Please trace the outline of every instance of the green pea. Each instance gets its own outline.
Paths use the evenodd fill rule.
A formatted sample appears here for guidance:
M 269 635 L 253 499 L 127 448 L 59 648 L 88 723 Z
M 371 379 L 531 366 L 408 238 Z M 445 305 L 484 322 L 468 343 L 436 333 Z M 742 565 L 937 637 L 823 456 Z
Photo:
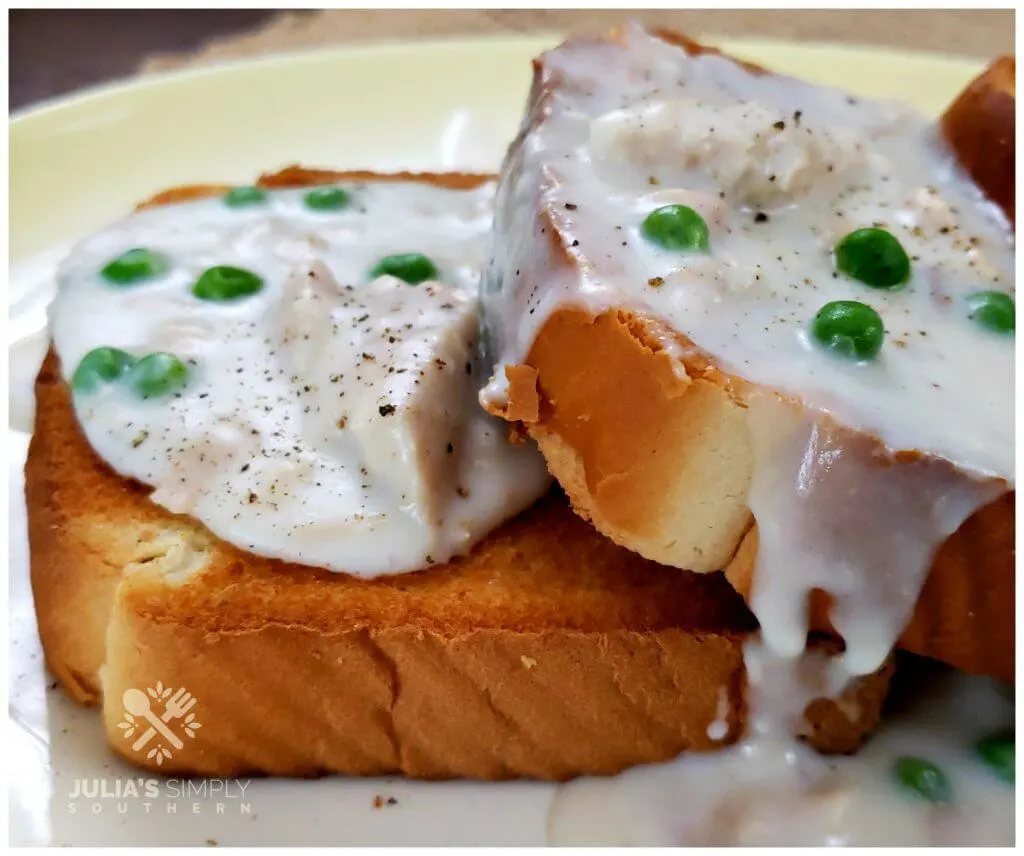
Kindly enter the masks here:
M 896 237 L 887 231 L 876 228 L 863 228 L 846 235 L 835 247 L 835 262 L 837 270 L 871 287 L 887 289 L 892 289 L 903 285 L 910 278 L 910 259 Z
M 918 797 L 933 803 L 948 803 L 951 797 L 951 788 L 947 777 L 936 765 L 922 758 L 905 756 L 897 759 L 894 766 L 894 774 L 897 781 L 905 789 Z
M 430 279 L 436 279 L 438 272 L 431 260 L 424 255 L 417 253 L 408 253 L 387 256 L 379 261 L 369 274 L 373 277 L 378 277 L 384 275 L 391 275 L 414 285 Z
M 134 391 L 144 398 L 162 397 L 177 392 L 187 384 L 189 377 L 189 370 L 187 365 L 173 354 L 162 352 L 147 354 L 132 366 L 126 380 Z
M 666 250 L 675 251 L 706 251 L 709 246 L 709 234 L 707 225 L 701 216 L 692 208 L 682 205 L 668 205 L 656 209 L 645 218 L 642 225 L 642 233 L 647 240 Z
M 245 269 L 227 265 L 221 265 L 206 269 L 193 285 L 192 294 L 201 299 L 212 301 L 230 301 L 253 295 L 262 289 L 264 282 L 261 277 Z
M 222 198 L 225 205 L 234 208 L 259 205 L 265 202 L 268 195 L 266 191 L 261 188 L 253 186 L 241 186 L 229 190 Z
M 307 192 L 304 197 L 306 207 L 315 211 L 334 211 L 346 208 L 351 203 L 351 196 L 348 191 L 338 187 L 319 187 Z
M 1015 333 L 1015 302 L 1011 296 L 1001 291 L 979 291 L 968 296 L 967 303 L 969 310 L 969 318 L 988 330 L 1003 334 Z
M 116 285 L 125 286 L 132 285 L 161 276 L 169 270 L 171 262 L 164 256 L 145 248 L 135 248 L 126 251 L 106 264 L 101 270 L 101 276 L 109 282 Z
M 823 306 L 816 315 L 811 326 L 812 335 L 823 347 L 844 358 L 862 361 L 874 359 L 881 349 L 885 334 L 883 320 L 872 307 L 857 301 L 833 301 Z
M 77 392 L 94 392 L 102 383 L 115 381 L 135 363 L 135 358 L 126 352 L 112 347 L 98 347 L 88 352 L 79 363 L 72 377 L 71 386 Z
M 1015 783 L 1015 736 L 1013 732 L 1004 732 L 986 736 L 976 744 L 975 749 L 980 758 L 988 765 L 999 778 L 1011 784 Z

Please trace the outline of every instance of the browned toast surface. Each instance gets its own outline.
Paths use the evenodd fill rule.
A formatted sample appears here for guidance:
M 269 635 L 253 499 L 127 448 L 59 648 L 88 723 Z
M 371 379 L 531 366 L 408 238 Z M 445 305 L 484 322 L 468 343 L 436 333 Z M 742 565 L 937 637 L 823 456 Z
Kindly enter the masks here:
M 226 775 L 261 773 L 284 775 L 398 773 L 423 778 L 565 778 L 588 773 L 613 773 L 635 764 L 665 760 L 687 749 L 708 749 L 738 739 L 745 717 L 742 641 L 757 625 L 741 599 L 722 577 L 695 575 L 660 566 L 606 540 L 575 515 L 559 495 L 551 495 L 480 543 L 468 557 L 411 574 L 367 580 L 254 556 L 223 542 L 188 517 L 174 515 L 148 501 L 148 488 L 118 476 L 92 451 L 76 422 L 57 358 L 50 352 L 36 381 L 37 417 L 26 469 L 32 578 L 40 631 L 49 667 L 78 701 L 100 704 L 112 746 L 132 762 L 166 773 Z M 194 695 L 201 730 L 159 764 L 124 738 L 122 693 L 157 683 Z M 822 751 L 852 751 L 876 725 L 892 668 L 887 666 L 852 689 L 855 705 L 816 701 L 807 710 L 807 738 Z M 291 169 L 261 180 L 268 187 L 374 176 Z M 195 198 L 224 188 L 199 185 L 158 195 L 157 204 Z M 403 177 L 469 187 L 482 177 Z M 707 729 L 724 714 L 726 737 L 712 740 Z
M 569 495 L 575 509 L 610 538 L 656 561 L 703 572 L 726 568 L 743 593 L 749 590 L 754 554 L 753 519 L 745 503 L 755 460 L 743 399 L 749 383 L 723 372 L 687 338 L 656 319 L 621 308 L 595 315 L 575 305 L 556 308 L 541 326 L 522 364 L 508 368 L 508 406 L 499 412 L 508 420 L 522 422 L 543 451 L 550 470 Z M 978 511 L 941 549 L 900 645 L 972 672 L 1012 677 L 1014 657 L 1014 492 Z M 941 128 L 957 158 L 987 196 L 1013 220 L 1014 60 L 998 60 L 954 102 L 941 119 Z M 505 181 L 514 169 L 516 148 L 529 145 L 529 134 L 545 119 L 560 84 L 558 74 L 538 59 L 524 124 L 506 164 Z M 548 212 L 537 210 L 537 222 L 552 252 L 536 254 L 549 266 L 527 272 L 536 278 L 553 277 L 575 263 Z M 679 34 L 658 31 L 656 35 L 693 53 L 716 52 Z M 670 341 L 683 356 L 685 378 L 664 346 Z
M 941 129 L 961 165 L 990 199 L 1004 212 L 1011 222 L 1015 221 L 1015 57 L 1001 57 L 994 61 L 985 72 L 970 84 L 947 109 L 940 122 Z

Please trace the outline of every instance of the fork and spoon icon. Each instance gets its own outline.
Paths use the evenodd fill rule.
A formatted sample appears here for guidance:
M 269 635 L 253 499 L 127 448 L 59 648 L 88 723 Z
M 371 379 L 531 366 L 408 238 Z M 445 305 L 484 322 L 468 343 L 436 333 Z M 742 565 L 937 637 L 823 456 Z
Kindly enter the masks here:
M 158 733 L 177 749 L 183 748 L 183 742 L 168 728 L 167 723 L 174 719 L 179 719 L 187 714 L 190 709 L 196 705 L 197 700 L 183 688 L 176 691 L 166 702 L 163 715 L 159 717 L 152 711 L 149 697 L 141 690 L 133 688 L 125 690 L 122 699 L 125 710 L 134 716 L 144 718 L 151 726 L 136 740 L 132 747 L 136 751 L 147 745 Z

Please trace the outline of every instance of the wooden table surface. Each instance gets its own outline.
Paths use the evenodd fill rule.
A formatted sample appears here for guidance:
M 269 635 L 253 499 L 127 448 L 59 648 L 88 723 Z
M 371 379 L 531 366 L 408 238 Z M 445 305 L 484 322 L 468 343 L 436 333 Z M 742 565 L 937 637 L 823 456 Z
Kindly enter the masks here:
M 43 11 L 10 11 L 10 104 L 12 109 L 81 87 L 144 71 L 255 54 L 334 44 L 459 35 L 599 30 L 628 16 L 697 34 L 716 34 L 873 44 L 985 57 L 1013 51 L 1014 11 L 948 10 L 897 11 L 801 10 L 646 11 L 452 10 L 340 10 L 280 13 L 273 10 Z

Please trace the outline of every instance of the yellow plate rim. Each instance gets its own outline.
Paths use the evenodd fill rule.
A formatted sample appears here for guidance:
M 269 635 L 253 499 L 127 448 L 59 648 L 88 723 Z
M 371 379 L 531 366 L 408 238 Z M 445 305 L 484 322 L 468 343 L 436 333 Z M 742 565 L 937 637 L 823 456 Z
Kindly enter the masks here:
M 530 49 L 538 52 L 557 45 L 568 37 L 565 33 L 539 32 L 519 35 L 472 36 L 415 40 L 395 40 L 304 49 L 228 59 L 194 66 L 120 78 L 44 99 L 13 111 L 8 118 L 12 133 L 22 123 L 46 117 L 51 113 L 90 101 L 117 97 L 126 91 L 143 90 L 214 74 L 243 73 L 250 68 L 291 64 L 299 62 L 324 63 L 340 57 L 352 55 L 460 50 L 477 51 L 485 46 Z M 845 54 L 864 58 L 871 62 L 887 61 L 934 62 L 949 66 L 959 65 L 965 73 L 980 73 L 989 60 L 922 50 L 905 50 L 862 43 L 813 41 L 799 42 L 788 40 L 719 36 L 709 34 L 698 37 L 703 42 L 737 54 L 770 52 L 795 47 L 803 54 Z

